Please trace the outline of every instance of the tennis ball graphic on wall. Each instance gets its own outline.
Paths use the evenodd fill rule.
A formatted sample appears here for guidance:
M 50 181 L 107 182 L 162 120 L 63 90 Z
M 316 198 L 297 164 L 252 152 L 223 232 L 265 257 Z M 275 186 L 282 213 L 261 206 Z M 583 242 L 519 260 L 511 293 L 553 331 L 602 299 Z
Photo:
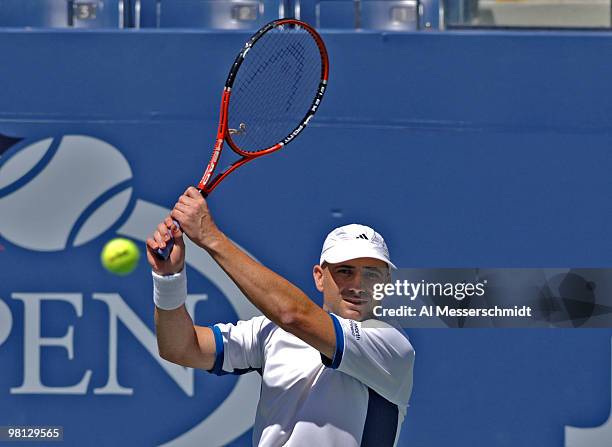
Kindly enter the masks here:
M 27 249 L 39 251 L 58 251 L 70 246 L 80 246 L 99 236 L 116 222 L 128 206 L 132 193 L 129 180 L 133 177 L 130 167 L 124 156 L 113 146 L 99 139 L 81 135 L 68 135 L 44 139 L 25 146 L 0 165 L 0 236 L 11 243 Z

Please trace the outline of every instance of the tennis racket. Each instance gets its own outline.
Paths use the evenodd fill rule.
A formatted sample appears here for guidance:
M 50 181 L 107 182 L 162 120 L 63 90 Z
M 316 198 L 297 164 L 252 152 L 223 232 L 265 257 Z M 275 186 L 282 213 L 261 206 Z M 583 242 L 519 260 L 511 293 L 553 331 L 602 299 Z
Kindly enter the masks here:
M 218 131 L 211 158 L 197 188 L 205 198 L 234 170 L 252 160 L 279 150 L 292 141 L 303 131 L 318 109 L 327 86 L 329 67 L 327 51 L 321 36 L 309 25 L 296 19 L 280 19 L 269 23 L 254 34 L 238 54 L 229 72 L 222 95 Z M 217 173 L 217 166 L 225 143 L 240 157 L 224 170 Z M 167 259 L 173 247 L 172 237 L 165 248 L 156 250 L 159 257 Z

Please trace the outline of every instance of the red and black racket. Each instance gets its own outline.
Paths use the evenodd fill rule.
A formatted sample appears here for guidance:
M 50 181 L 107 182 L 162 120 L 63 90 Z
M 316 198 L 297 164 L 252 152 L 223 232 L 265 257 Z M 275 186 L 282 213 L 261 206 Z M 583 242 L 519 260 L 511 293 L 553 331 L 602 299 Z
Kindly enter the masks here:
M 321 36 L 309 25 L 296 19 L 279 19 L 267 24 L 253 35 L 240 52 L 231 67 L 223 91 L 217 137 L 209 163 L 197 187 L 203 196 L 208 196 L 226 176 L 240 166 L 252 160 L 279 150 L 300 134 L 315 114 L 326 90 L 329 68 L 327 51 Z M 240 158 L 221 172 L 215 173 L 225 141 Z M 162 259 L 167 259 L 172 249 L 173 243 L 172 238 L 164 250 L 158 249 L 157 253 Z

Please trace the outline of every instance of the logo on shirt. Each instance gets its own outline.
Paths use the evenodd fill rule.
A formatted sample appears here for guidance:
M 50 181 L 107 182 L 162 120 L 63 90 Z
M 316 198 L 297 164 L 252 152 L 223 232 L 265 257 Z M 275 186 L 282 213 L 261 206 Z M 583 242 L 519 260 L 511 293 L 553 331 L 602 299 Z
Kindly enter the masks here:
M 360 340 L 361 337 L 359 324 L 353 320 L 350 320 L 350 324 L 349 322 L 351 333 L 356 340 Z

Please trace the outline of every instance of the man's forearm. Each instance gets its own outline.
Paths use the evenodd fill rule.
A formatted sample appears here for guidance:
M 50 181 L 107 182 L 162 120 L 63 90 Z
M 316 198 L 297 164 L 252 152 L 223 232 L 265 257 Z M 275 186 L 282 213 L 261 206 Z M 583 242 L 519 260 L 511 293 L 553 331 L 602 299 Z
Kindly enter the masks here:
M 157 342 L 160 356 L 169 361 L 185 366 L 209 369 L 213 367 L 216 349 L 212 332 L 209 328 L 194 326 L 192 319 L 188 313 L 184 304 L 187 297 L 187 284 L 186 273 L 183 269 L 180 273 L 166 276 L 153 273 L 154 287 L 155 318 Z
M 177 309 L 171 310 L 163 310 L 155 307 L 155 323 L 158 348 L 160 356 L 166 360 L 174 362 L 184 356 L 189 347 L 193 345 L 195 337 L 193 322 L 184 305 Z
M 204 247 L 213 258 L 235 283 L 245 295 L 264 315 L 283 328 L 292 323 L 296 316 L 307 311 L 313 307 L 318 308 L 301 290 L 279 275 L 257 262 L 240 249 L 218 230 L 207 242 Z
M 331 318 L 317 305 L 308 298 L 301 290 L 279 275 L 257 262 L 241 250 L 219 231 L 215 231 L 204 246 L 207 251 L 254 305 L 268 318 L 284 330 L 293 334 L 318 350 L 329 358 L 333 358 L 335 350 L 335 334 Z
M 166 360 L 183 366 L 208 370 L 212 369 L 214 365 L 216 352 L 214 338 L 211 329 L 207 327 L 195 326 L 185 307 L 181 307 L 174 310 L 155 309 L 155 318 L 157 342 L 160 356 Z

